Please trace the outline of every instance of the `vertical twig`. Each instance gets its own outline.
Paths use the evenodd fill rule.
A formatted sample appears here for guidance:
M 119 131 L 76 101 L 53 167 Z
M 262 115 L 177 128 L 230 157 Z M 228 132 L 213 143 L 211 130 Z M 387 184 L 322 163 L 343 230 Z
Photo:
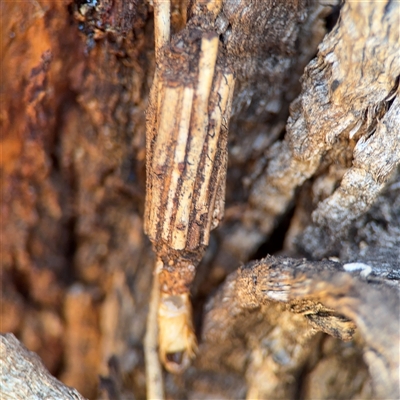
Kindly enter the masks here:
M 155 56 L 157 64 L 160 60 L 160 51 L 163 46 L 169 41 L 170 37 L 170 0 L 154 0 L 154 14 L 155 36 Z
M 164 393 L 162 371 L 158 351 L 158 325 L 159 289 L 158 266 L 160 261 L 157 261 L 153 276 L 153 282 L 149 305 L 149 311 L 147 321 L 144 345 L 146 372 L 147 394 L 147 399 L 156 400 L 160 400 L 164 399 Z M 154 0 L 155 47 L 155 57 L 157 65 L 160 61 L 160 56 L 161 49 L 170 39 L 170 0 Z M 155 81 L 157 81 L 157 70 L 156 68 Z M 156 96 L 155 91 L 151 95 Z
M 157 261 L 154 271 L 152 288 L 149 305 L 149 311 L 147 320 L 146 331 L 144 342 L 144 347 L 146 370 L 147 399 L 152 400 L 160 400 L 164 399 L 163 381 L 161 364 L 160 363 L 158 352 L 158 326 L 157 317 L 159 301 L 159 289 L 158 270 L 160 261 Z

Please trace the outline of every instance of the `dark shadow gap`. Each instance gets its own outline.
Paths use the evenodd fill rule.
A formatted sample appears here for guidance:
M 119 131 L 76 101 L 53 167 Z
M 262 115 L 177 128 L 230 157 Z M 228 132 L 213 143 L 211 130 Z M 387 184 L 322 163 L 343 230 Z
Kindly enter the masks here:
M 260 245 L 256 251 L 252 254 L 249 260 L 258 260 L 263 258 L 269 255 L 273 255 L 279 252 L 283 249 L 285 238 L 295 211 L 295 207 L 292 205 L 286 213 L 282 217 L 279 223 L 266 241 Z

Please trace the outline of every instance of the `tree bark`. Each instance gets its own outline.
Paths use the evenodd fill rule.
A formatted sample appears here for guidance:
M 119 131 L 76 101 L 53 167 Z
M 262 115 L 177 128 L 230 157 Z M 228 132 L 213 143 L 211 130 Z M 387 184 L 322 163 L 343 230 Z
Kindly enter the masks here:
M 245 357 L 250 346 L 252 350 L 247 368 L 240 371 L 247 377 L 249 398 L 297 398 L 302 395 L 311 398 L 328 397 L 321 382 L 314 388 L 311 381 L 326 380 L 326 371 L 316 373 L 318 377 L 304 376 L 300 393 L 297 382 L 281 378 L 289 375 L 300 376 L 313 356 L 317 332 L 321 331 L 346 342 L 352 340 L 356 332 L 360 336 L 354 341 L 353 356 L 350 365 L 332 363 L 330 375 L 353 374 L 361 376 L 365 373 L 356 360 L 362 354 L 373 382 L 374 396 L 381 398 L 398 398 L 400 387 L 399 373 L 400 367 L 398 353 L 400 316 L 399 292 L 390 279 L 383 277 L 380 270 L 363 263 L 351 263 L 343 264 L 331 261 L 312 262 L 270 256 L 262 260 L 242 267 L 230 276 L 219 291 L 207 304 L 203 329 L 203 343 L 200 349 L 200 362 L 212 364 L 212 359 L 222 359 L 228 353 L 237 353 L 236 357 Z M 343 390 L 337 387 L 332 388 L 330 395 L 339 398 L 352 398 L 360 389 L 354 381 Z M 243 341 L 235 343 L 234 338 L 241 334 Z
M 1 394 L 3 399 L 15 400 L 24 399 L 61 398 L 75 400 L 85 400 L 75 389 L 67 387 L 55 378 L 48 372 L 39 358 L 35 353 L 29 351 L 17 340 L 13 334 L 0 335 L 1 339 L 0 363 L 2 372 L 1 389 Z
M 286 1 L 223 1 L 214 24 L 236 80 L 228 139 L 228 159 L 225 219 L 210 235 L 208 250 L 198 268 L 192 290 L 195 326 L 200 348 L 193 365 L 180 377 L 164 372 L 165 390 L 168 398 L 398 398 L 399 349 L 400 209 L 400 123 L 399 80 L 400 72 L 399 3 L 392 1 L 361 3 Z M 82 2 L 78 1 L 3 2 L 1 3 L 1 195 L 1 332 L 13 332 L 31 351 L 38 353 L 49 372 L 88 398 L 144 399 L 146 392 L 143 345 L 155 257 L 143 230 L 146 146 L 145 141 L 146 109 L 155 69 L 153 7 L 146 0 Z M 204 24 L 205 1 L 172 0 L 171 33 L 174 37 L 188 22 Z M 12 366 L 1 377 L 1 388 L 17 369 Z M 32 356 L 19 349 L 23 361 Z

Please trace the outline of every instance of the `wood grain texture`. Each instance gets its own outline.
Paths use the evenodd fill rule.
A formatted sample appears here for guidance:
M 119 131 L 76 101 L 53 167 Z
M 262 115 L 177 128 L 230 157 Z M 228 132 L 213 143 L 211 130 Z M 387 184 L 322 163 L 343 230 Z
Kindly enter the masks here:
M 158 55 L 158 63 L 149 103 L 147 123 L 147 181 L 145 219 L 145 230 L 153 244 L 158 260 L 156 273 L 161 293 L 158 312 L 159 342 L 159 353 L 165 367 L 171 372 L 180 372 L 189 365 L 189 361 L 194 357 L 197 346 L 192 320 L 192 310 L 189 293 L 196 269 L 210 240 L 210 232 L 223 217 L 227 162 L 227 133 L 234 88 L 234 77 L 226 62 L 217 33 L 190 25 L 180 33 L 174 36 L 171 43 L 163 48 L 163 53 Z M 183 353 L 181 362 L 170 361 L 169 355 Z
M 157 89 L 148 113 L 147 162 L 147 192 L 145 218 L 145 230 L 159 254 L 163 255 L 170 249 L 169 261 L 175 264 L 180 260 L 172 259 L 180 252 L 180 257 L 192 259 L 191 264 L 196 265 L 200 260 L 205 248 L 209 242 L 209 233 L 223 217 L 224 193 L 227 163 L 227 132 L 234 88 L 234 78 L 222 59 L 217 62 L 219 44 L 217 34 L 198 32 L 194 44 L 185 44 L 190 34 L 188 30 L 177 37 L 169 49 L 165 51 L 163 65 L 157 73 Z M 179 43 L 179 56 L 183 60 L 175 72 L 171 72 L 172 58 L 176 48 Z M 187 65 L 193 63 L 194 67 L 188 75 L 184 75 Z M 198 54 L 189 54 L 190 45 Z
M 399 398 L 399 364 L 398 351 L 400 342 L 399 333 L 400 320 L 399 285 L 382 276 L 380 269 L 363 264 L 348 264 L 329 261 L 316 262 L 269 256 L 262 260 L 247 264 L 231 275 L 206 306 L 203 341 L 199 351 L 206 353 L 212 350 L 215 357 L 226 357 L 225 341 L 234 344 L 230 350 L 238 359 L 244 342 L 234 340 L 238 336 L 248 343 L 259 343 L 261 336 L 264 343 L 258 350 L 258 355 L 250 361 L 259 370 L 264 368 L 270 379 L 270 383 L 264 383 L 265 379 L 261 374 L 257 377 L 248 372 L 246 376 L 250 393 L 257 398 L 288 398 L 293 389 L 292 382 L 279 379 L 289 372 L 295 374 L 303 368 L 304 357 L 312 357 L 306 352 L 313 342 L 318 341 L 317 330 L 346 341 L 354 339 L 357 331 L 364 339 L 363 355 L 373 382 L 376 397 L 383 398 Z M 205 358 L 198 362 L 205 367 L 209 361 Z M 241 329 L 242 324 L 252 328 L 245 331 Z M 277 317 L 279 321 L 279 329 L 275 329 Z

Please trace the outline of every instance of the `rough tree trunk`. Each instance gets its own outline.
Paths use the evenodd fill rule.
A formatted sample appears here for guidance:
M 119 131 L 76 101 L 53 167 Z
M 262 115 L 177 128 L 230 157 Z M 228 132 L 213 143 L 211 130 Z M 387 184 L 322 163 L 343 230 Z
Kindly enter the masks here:
M 225 219 L 211 235 L 210 244 L 196 274 L 192 295 L 199 352 L 192 366 L 182 375 L 163 374 L 167 398 L 399 398 L 400 168 L 400 37 L 400 3 L 388 0 L 383 2 L 291 1 L 281 2 L 224 0 L 215 24 L 237 79 L 229 131 L 229 151 Z M 1 258 L 1 332 L 13 332 L 25 346 L 39 355 L 50 373 L 87 398 L 145 398 L 143 342 L 154 261 L 151 245 L 143 232 L 145 177 L 145 112 L 154 71 L 153 6 L 145 0 L 85 2 L 79 1 L 1 2 Z M 1 368 L 0 389 L 4 395 L 6 386 L 28 362 L 39 365 L 37 360 L 8 335 L 2 337 Z M 201 18 L 201 1 L 172 0 L 172 35 L 182 29 L 187 18 Z M 76 395 L 39 368 L 41 372 L 26 379 Z M 26 398 L 22 390 L 12 398 Z

